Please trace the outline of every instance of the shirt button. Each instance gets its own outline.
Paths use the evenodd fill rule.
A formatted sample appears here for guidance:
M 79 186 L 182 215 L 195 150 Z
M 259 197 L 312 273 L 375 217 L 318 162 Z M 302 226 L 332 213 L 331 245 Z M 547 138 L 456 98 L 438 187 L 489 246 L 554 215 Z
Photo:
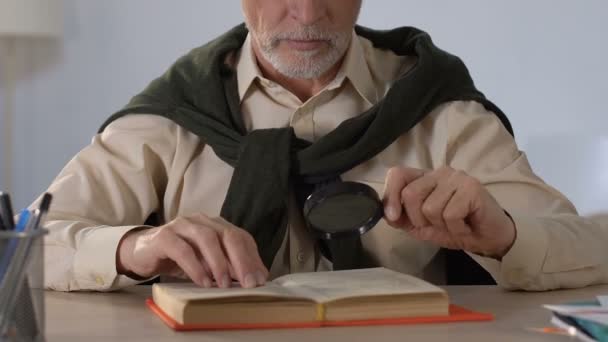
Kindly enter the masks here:
M 516 283 L 520 283 L 525 281 L 527 277 L 524 271 L 520 269 L 514 269 L 506 272 L 506 277 L 508 281 Z
M 305 260 L 305 254 L 303 252 L 299 252 L 297 255 L 297 261 L 301 263 L 303 263 Z
M 102 277 L 101 276 L 97 276 L 96 275 L 95 280 L 98 285 L 104 285 L 104 281 Z

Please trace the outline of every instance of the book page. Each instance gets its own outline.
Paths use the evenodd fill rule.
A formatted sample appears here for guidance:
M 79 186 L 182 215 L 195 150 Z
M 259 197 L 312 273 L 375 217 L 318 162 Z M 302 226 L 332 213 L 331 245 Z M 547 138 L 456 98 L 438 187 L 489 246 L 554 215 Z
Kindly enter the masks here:
M 289 290 L 311 298 L 318 302 L 325 302 L 354 297 L 414 294 L 425 294 L 430 293 L 445 294 L 445 291 L 438 287 L 415 277 L 383 268 L 366 269 L 326 272 L 292 274 L 277 278 L 273 282 Z
M 162 292 L 179 301 L 210 300 L 216 300 L 231 298 L 243 300 L 243 298 L 260 299 L 266 298 L 287 299 L 295 299 L 302 298 L 302 296 L 285 287 L 280 286 L 272 282 L 268 282 L 265 286 L 248 289 L 242 288 L 235 282 L 231 288 L 202 288 L 193 283 L 166 283 L 154 284 L 155 290 Z

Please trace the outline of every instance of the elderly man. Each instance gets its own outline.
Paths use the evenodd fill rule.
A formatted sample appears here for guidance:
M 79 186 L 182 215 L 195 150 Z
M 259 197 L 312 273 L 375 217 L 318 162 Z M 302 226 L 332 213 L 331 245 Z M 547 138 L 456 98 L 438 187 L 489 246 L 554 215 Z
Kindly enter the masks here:
M 332 255 L 308 232 L 298 194 L 303 183 L 335 177 L 365 183 L 383 196 L 385 218 L 374 229 L 361 237 L 361 266 L 383 266 L 441 283 L 444 269 L 436 260 L 440 248 L 465 251 L 504 288 L 536 290 L 583 286 L 608 281 L 608 231 L 578 215 L 570 202 L 536 176 L 514 142 L 506 116 L 476 90 L 460 60 L 436 48 L 424 33 L 412 28 L 376 31 L 356 26 L 361 0 L 242 0 L 245 23 L 184 57 L 106 123 L 90 144 L 67 165 L 49 188 L 55 199 L 47 224 L 51 232 L 46 241 L 46 287 L 58 290 L 114 290 L 163 275 L 186 278 L 203 287 L 228 287 L 233 279 L 250 288 L 285 273 L 332 270 Z

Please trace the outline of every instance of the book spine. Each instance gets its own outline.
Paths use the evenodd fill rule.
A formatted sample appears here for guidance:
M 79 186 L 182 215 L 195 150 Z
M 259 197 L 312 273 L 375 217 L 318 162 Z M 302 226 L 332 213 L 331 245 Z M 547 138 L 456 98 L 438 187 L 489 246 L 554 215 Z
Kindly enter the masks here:
M 326 312 L 325 305 L 321 303 L 317 303 L 316 308 L 316 320 L 320 322 L 324 322 L 326 317 Z

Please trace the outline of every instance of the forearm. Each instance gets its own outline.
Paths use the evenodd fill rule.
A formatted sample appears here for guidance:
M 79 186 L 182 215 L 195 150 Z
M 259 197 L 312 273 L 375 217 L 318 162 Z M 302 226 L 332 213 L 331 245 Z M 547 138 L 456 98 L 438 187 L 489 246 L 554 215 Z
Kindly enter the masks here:
M 560 288 L 575 288 L 600 283 L 608 282 L 608 227 L 592 220 L 574 214 L 534 215 L 511 212 L 517 231 L 517 239 L 509 251 L 500 261 L 471 254 L 472 257 L 491 273 L 497 281 L 499 285 L 507 289 L 519 289 L 535 291 L 549 290 Z

